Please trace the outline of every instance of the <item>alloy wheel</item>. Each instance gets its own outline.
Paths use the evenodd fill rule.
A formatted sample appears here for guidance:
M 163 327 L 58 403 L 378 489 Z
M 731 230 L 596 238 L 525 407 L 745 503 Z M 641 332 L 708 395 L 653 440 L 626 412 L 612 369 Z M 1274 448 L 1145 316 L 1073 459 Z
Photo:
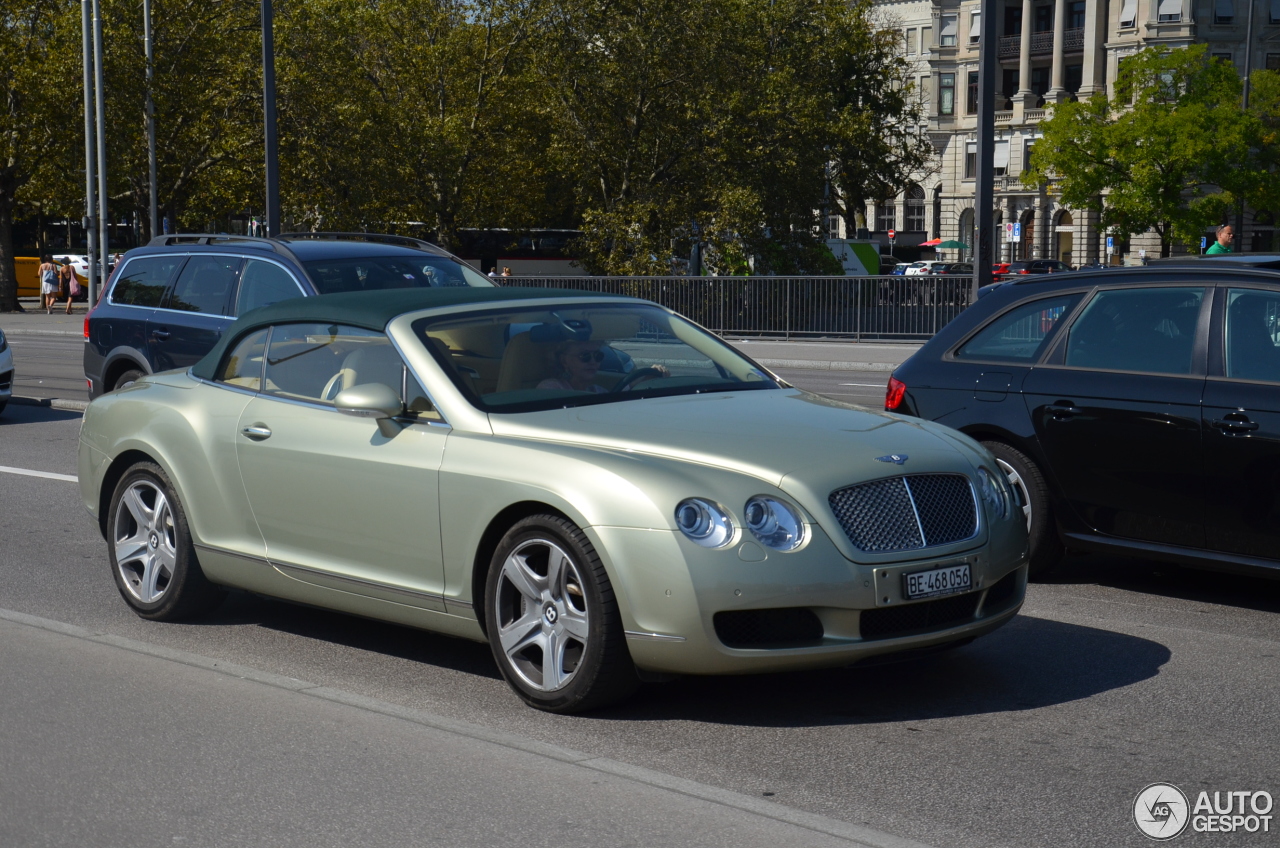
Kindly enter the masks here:
M 503 562 L 494 599 L 498 641 L 513 670 L 530 687 L 543 692 L 551 692 L 564 688 L 572 681 L 585 655 L 589 634 L 589 621 L 583 581 L 578 565 L 559 545 L 548 539 L 537 538 L 526 541 L 514 549 Z
M 125 589 L 142 604 L 153 604 L 163 597 L 174 577 L 177 558 L 177 536 L 172 509 L 164 493 L 153 483 L 142 479 L 127 488 L 121 498 L 121 508 L 117 510 L 112 542 L 118 569 Z

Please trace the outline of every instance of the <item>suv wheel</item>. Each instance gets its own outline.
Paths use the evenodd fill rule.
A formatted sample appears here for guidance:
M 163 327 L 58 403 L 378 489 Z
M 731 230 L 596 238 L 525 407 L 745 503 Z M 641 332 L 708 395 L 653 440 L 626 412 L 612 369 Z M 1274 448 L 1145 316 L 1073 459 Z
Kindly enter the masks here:
M 995 456 L 1000 469 L 1004 473 L 1018 499 L 1027 523 L 1030 549 L 1029 576 L 1034 579 L 1044 577 L 1058 567 L 1066 552 L 1058 533 L 1057 525 L 1044 476 L 1037 464 L 1024 453 L 1002 442 L 987 441 L 982 444 Z
M 144 372 L 138 369 L 129 369 L 118 376 L 111 388 L 111 392 L 127 387 L 143 376 Z

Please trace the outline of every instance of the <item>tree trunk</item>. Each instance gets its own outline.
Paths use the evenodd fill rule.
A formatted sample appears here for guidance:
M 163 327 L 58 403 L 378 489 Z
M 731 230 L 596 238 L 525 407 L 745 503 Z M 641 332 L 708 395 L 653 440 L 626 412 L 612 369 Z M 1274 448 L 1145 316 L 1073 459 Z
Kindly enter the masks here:
M 0 202 L 0 313 L 17 311 L 17 285 L 13 243 L 13 221 L 12 210 L 7 203 Z

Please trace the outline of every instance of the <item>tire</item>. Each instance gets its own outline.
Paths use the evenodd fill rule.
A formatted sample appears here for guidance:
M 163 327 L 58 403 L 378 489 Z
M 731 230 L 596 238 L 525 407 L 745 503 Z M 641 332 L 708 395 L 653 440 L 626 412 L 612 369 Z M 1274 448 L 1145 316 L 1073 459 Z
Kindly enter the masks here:
M 634 692 L 640 682 L 628 651 L 617 602 L 603 565 L 586 536 L 573 523 L 554 515 L 536 515 L 517 522 L 501 539 L 490 565 L 485 594 L 487 631 L 493 656 L 505 680 L 527 704 L 540 710 L 559 713 L 583 712 L 622 700 Z
M 111 391 L 115 391 L 126 387 L 145 375 L 143 371 L 138 369 L 130 369 L 119 375 L 112 386 Z
M 129 469 L 121 478 L 112 494 L 108 514 L 108 543 L 112 574 L 121 596 L 141 618 L 159 621 L 178 621 L 197 617 L 211 611 L 223 601 L 226 591 L 207 580 L 199 565 L 184 511 L 165 472 L 153 462 L 140 462 Z
M 1030 553 L 1028 573 L 1031 579 L 1044 578 L 1060 566 L 1065 554 L 1065 548 L 1058 533 L 1057 523 L 1044 475 L 1036 463 L 1024 453 L 1002 442 L 987 441 L 982 444 L 993 454 L 1015 493 L 1027 519 Z

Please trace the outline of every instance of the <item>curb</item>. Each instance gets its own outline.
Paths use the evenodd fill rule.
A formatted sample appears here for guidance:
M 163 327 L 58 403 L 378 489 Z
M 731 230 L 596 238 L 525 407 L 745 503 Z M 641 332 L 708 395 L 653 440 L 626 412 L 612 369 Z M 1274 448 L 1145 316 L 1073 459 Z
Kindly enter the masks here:
M 475 724 L 260 670 L 183 651 L 1 608 L 0 620 L 28 626 L 222 674 L 375 713 L 455 735 L 540 756 L 608 774 L 849 841 L 851 848 L 929 848 L 920 842 L 858 825 L 646 768 Z
M 57 409 L 67 411 L 84 412 L 89 405 L 89 401 L 55 398 L 35 398 L 19 396 L 12 396 L 8 402 L 18 405 L 33 406 Z
M 890 373 L 899 367 L 901 363 L 831 361 L 825 360 L 800 360 L 760 358 L 753 360 L 764 366 L 776 368 L 788 368 L 810 370 L 827 370 L 881 372 Z
M 5 329 L 1 327 L 6 336 L 66 336 L 83 337 L 83 331 L 71 330 L 47 330 L 22 328 L 12 329 Z

